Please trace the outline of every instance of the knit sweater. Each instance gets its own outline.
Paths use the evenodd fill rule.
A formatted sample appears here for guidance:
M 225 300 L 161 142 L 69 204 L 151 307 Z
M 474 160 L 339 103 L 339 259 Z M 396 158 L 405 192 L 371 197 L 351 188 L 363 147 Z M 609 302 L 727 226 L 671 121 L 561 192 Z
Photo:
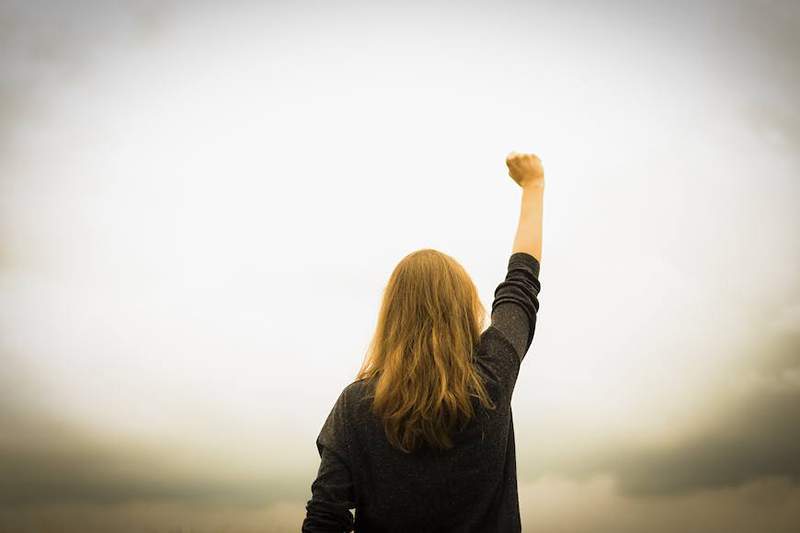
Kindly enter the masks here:
M 315 443 L 321 460 L 316 478 L 311 485 L 312 498 L 306 503 L 306 516 L 302 524 L 302 532 L 409 533 L 455 532 L 508 533 L 521 531 L 517 483 L 513 416 L 510 404 L 521 363 L 532 343 L 539 306 L 539 260 L 525 252 L 511 253 L 505 279 L 497 286 L 491 308 L 491 325 L 483 332 L 473 355 L 473 362 L 497 408 L 488 410 L 473 397 L 476 414 L 464 429 L 453 434 L 454 449 L 438 450 L 423 446 L 409 455 L 389 445 L 382 425 L 370 411 L 369 401 L 363 401 L 368 388 L 365 380 L 355 381 L 344 388 L 323 424 Z

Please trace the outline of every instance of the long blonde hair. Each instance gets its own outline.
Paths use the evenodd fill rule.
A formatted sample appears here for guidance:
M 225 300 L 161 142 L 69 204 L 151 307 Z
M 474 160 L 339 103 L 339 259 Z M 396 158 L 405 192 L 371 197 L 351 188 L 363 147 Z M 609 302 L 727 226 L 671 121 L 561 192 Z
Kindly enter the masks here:
M 460 423 L 462 429 L 475 414 L 470 396 L 477 396 L 488 409 L 496 409 L 473 363 L 474 350 L 480 339 L 486 317 L 486 312 L 473 282 L 462 266 L 450 256 L 433 249 L 426 248 L 408 254 L 396 266 L 384 290 L 376 328 L 356 380 L 366 379 L 371 386 L 372 410 L 382 421 L 388 441 L 395 447 L 409 454 L 425 442 L 433 448 L 448 449 L 454 447 L 450 432 Z

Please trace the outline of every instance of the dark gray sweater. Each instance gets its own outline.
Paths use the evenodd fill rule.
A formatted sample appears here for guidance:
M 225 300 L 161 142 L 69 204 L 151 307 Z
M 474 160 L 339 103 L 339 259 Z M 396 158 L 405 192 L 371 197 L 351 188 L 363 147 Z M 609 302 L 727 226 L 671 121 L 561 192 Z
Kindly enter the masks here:
M 491 309 L 491 324 L 483 333 L 474 355 L 475 364 L 497 409 L 488 411 L 473 397 L 477 414 L 462 431 L 453 435 L 455 447 L 449 450 L 436 450 L 425 446 L 409 455 L 390 445 L 378 420 L 369 410 L 369 401 L 361 401 L 366 391 L 366 381 L 358 380 L 343 389 L 323 425 L 316 442 L 321 461 L 317 476 L 311 487 L 312 497 L 306 504 L 307 513 L 302 525 L 302 532 L 410 533 L 447 532 L 511 533 L 521 531 L 517 486 L 513 417 L 510 403 L 522 360 L 532 344 L 539 305 L 537 297 L 540 290 L 538 259 L 528 253 L 518 252 L 510 255 L 506 278 L 496 288 Z

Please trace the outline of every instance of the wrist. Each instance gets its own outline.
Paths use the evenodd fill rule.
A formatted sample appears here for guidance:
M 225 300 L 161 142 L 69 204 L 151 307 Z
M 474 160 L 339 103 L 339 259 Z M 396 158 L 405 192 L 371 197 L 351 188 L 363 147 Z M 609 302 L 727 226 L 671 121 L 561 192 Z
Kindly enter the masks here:
M 527 182 L 522 185 L 523 190 L 543 191 L 544 187 L 544 180 L 537 181 Z

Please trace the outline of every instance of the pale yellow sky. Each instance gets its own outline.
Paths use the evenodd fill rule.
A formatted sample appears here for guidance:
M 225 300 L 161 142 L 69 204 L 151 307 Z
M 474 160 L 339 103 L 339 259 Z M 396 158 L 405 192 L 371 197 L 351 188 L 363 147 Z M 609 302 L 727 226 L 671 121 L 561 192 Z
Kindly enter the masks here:
M 800 391 L 800 304 L 798 228 L 798 10 L 789 3 L 588 3 L 566 7 L 557 3 L 373 4 L 182 3 L 62 4 L 5 2 L 0 9 L 0 359 L 7 371 L 0 375 L 0 472 L 14 472 L 16 483 L 0 483 L 0 518 L 25 529 L 32 504 L 69 524 L 89 515 L 110 524 L 132 512 L 156 528 L 192 521 L 178 506 L 200 499 L 210 524 L 226 504 L 247 508 L 229 519 L 242 530 L 277 519 L 275 532 L 297 529 L 319 459 L 313 440 L 338 393 L 356 374 L 374 326 L 381 291 L 395 263 L 412 250 L 431 246 L 455 257 L 469 270 L 487 307 L 505 272 L 519 208 L 519 192 L 503 161 L 509 151 L 533 151 L 543 160 L 547 181 L 538 330 L 517 382 L 514 409 L 523 522 L 530 531 L 638 531 L 651 504 L 670 530 L 727 531 L 753 523 L 767 504 L 781 508 L 772 531 L 787 531 L 800 515 L 797 402 Z M 569 501 L 585 497 L 597 500 L 597 520 L 571 518 Z M 727 516 L 716 510 L 745 500 L 753 512 Z M 676 509 L 684 509 L 682 522 L 669 522 Z

